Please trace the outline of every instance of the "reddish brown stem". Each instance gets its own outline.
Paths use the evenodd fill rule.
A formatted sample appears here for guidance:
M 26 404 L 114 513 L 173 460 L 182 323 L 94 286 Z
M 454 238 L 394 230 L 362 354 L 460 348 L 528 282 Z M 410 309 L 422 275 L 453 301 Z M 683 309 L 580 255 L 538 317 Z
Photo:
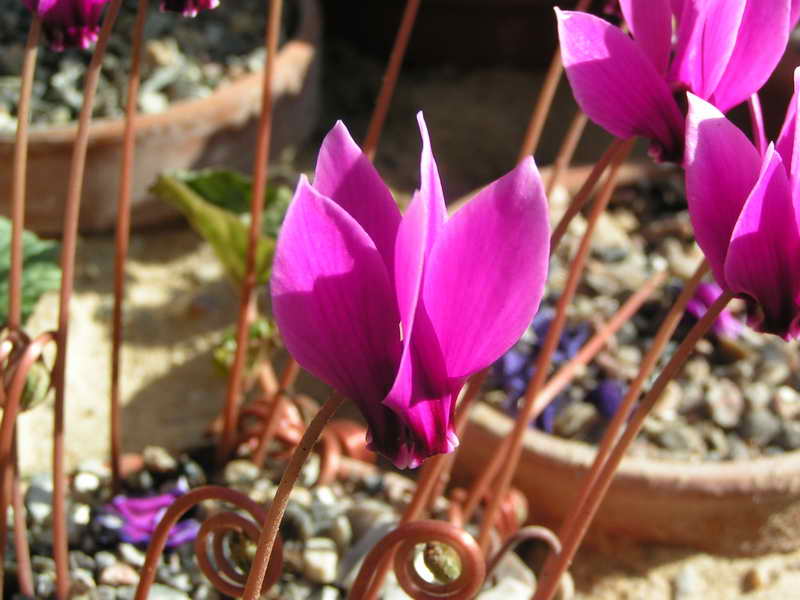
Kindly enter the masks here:
M 666 386 L 678 373 L 690 355 L 699 339 L 710 329 L 716 319 L 734 296 L 725 290 L 688 333 L 639 405 L 621 437 L 603 465 L 588 498 L 584 504 L 574 526 L 566 537 L 562 538 L 563 550 L 558 554 L 549 556 L 542 571 L 542 576 L 534 600 L 549 600 L 553 597 L 562 574 L 566 571 L 605 495 L 615 472 L 625 453 L 641 429 L 645 419 L 661 396 Z
M 546 195 L 549 197 L 572 160 L 575 151 L 588 121 L 588 117 L 583 112 L 578 111 L 572 121 L 560 149 L 552 168 L 551 173 L 546 185 Z
M 666 273 L 660 272 L 649 279 L 642 288 L 630 297 L 608 323 L 602 326 L 571 360 L 562 366 L 543 387 L 536 400 L 531 419 L 535 419 L 553 398 L 559 393 L 572 381 L 579 367 L 588 364 L 603 347 L 607 341 L 638 309 L 666 277 Z M 480 502 L 484 498 L 490 482 L 493 480 L 504 458 L 508 453 L 508 445 L 510 438 L 505 438 L 488 466 L 471 487 L 463 508 L 465 520 L 470 521 Z
M 136 134 L 135 128 L 140 80 L 141 52 L 147 11 L 149 4 L 148 0 L 139 0 L 132 38 L 132 56 L 128 85 L 122 157 L 118 193 L 114 269 L 114 301 L 112 323 L 111 379 L 110 384 L 110 447 L 112 474 L 112 485 L 115 493 L 119 492 L 121 473 L 122 436 L 120 399 L 121 353 L 123 330 L 123 306 L 125 286 L 125 265 L 128 253 L 130 230 L 130 210 Z
M 264 428 L 256 450 L 254 451 L 252 459 L 255 464 L 261 466 L 265 459 L 268 448 L 273 439 L 279 423 L 281 415 L 281 411 L 285 395 L 287 391 L 291 386 L 299 373 L 300 368 L 298 364 L 294 359 L 290 357 L 287 364 L 282 372 L 278 388 L 271 400 L 268 413 L 264 420 Z
M 363 151 L 369 159 L 373 160 L 392 97 L 395 89 L 399 73 L 412 31 L 421 0 L 407 0 L 401 23 L 396 36 L 383 81 L 369 125 L 363 147 Z
M 560 49 L 558 47 L 553 56 L 528 126 L 526 130 L 519 154 L 518 161 L 522 160 L 536 151 L 546 121 L 563 71 Z M 579 11 L 586 11 L 592 0 L 581 0 L 574 10 Z
M 16 467 L 14 448 L 16 421 L 19 412 L 21 398 L 28 372 L 33 364 L 42 354 L 46 345 L 54 339 L 54 334 L 46 333 L 26 344 L 15 364 L 10 384 L 7 389 L 3 390 L 2 398 L 3 414 L 0 423 L 0 515 L 3 515 L 2 526 L 2 533 L 6 534 L 6 522 L 5 517 L 13 492 L 14 471 Z M 0 573 L 4 573 L 5 545 L 3 543 L 0 556 L 3 560 L 0 564 Z M 24 532 L 24 528 L 15 527 L 16 536 Z M 1 363 L 11 359 L 11 354 L 2 358 Z M 22 515 L 21 506 L 19 510 L 15 509 L 15 514 Z M 24 548 L 18 547 L 17 551 L 22 552 Z
M 610 145 L 598 161 L 594 164 L 591 172 L 578 192 L 571 201 L 567 209 L 560 219 L 556 227 L 551 234 L 550 247 L 551 254 L 556 250 L 568 227 L 572 220 L 585 205 L 591 197 L 591 194 L 605 169 L 616 155 L 621 151 L 624 141 L 620 139 L 615 139 Z
M 615 158 L 603 189 L 595 201 L 587 221 L 586 229 L 578 250 L 572 262 L 564 289 L 558 301 L 554 317 L 549 327 L 534 367 L 534 373 L 524 396 L 523 407 L 515 423 L 510 437 L 509 454 L 498 475 L 498 484 L 485 512 L 478 540 L 482 549 L 487 553 L 491 539 L 491 532 L 501 504 L 518 464 L 521 453 L 523 436 L 532 418 L 536 398 L 548 374 L 551 356 L 557 346 L 566 321 L 567 309 L 574 296 L 589 253 L 593 231 L 615 188 L 617 172 L 632 147 L 633 140 L 628 140 Z
M 14 332 L 21 327 L 22 270 L 23 264 L 22 233 L 24 229 L 28 144 L 30 105 L 41 27 L 41 20 L 34 14 L 29 31 L 24 52 L 21 75 L 21 87 L 17 115 L 17 127 L 14 151 L 11 196 L 11 210 L 12 228 L 9 288 L 8 326 Z
M 324 427 L 333 414 L 343 402 L 343 398 L 337 394 L 332 394 L 309 424 L 303 436 L 283 474 L 263 525 L 259 539 L 258 547 L 247 582 L 243 596 L 244 600 L 254 600 L 258 598 L 281 521 L 287 505 L 290 493 L 300 473 L 302 467 L 312 450 L 314 445 L 320 436 Z
M 17 562 L 17 577 L 20 593 L 30 597 L 34 597 L 34 588 L 30 554 L 29 549 L 25 511 L 19 481 L 17 439 L 15 431 L 12 453 L 13 470 L 11 480 L 11 497 L 14 513 L 14 536 L 15 554 Z
M 64 461 L 64 412 L 70 312 L 70 302 L 73 290 L 75 261 L 81 197 L 91 118 L 97 85 L 108 40 L 117 17 L 122 0 L 113 0 L 108 9 L 89 65 L 84 78 L 83 104 L 80 112 L 71 163 L 65 205 L 61 257 L 61 280 L 57 337 L 57 352 L 53 374 L 53 383 L 55 390 L 53 447 L 53 554 L 56 564 L 56 595 L 59 600 L 67 598 L 69 590 L 68 552 L 65 508 L 66 496 L 66 477 Z
M 265 32 L 265 43 L 267 55 L 263 77 L 261 110 L 254 158 L 252 191 L 250 211 L 251 219 L 248 241 L 245 273 L 241 285 L 241 292 L 236 334 L 236 349 L 229 377 L 223 415 L 223 428 L 221 440 L 217 447 L 217 461 L 219 465 L 232 453 L 235 440 L 235 432 L 242 379 L 247 356 L 248 340 L 251 318 L 255 313 L 256 259 L 257 247 L 261 234 L 267 177 L 273 110 L 272 82 L 274 77 L 283 2 L 279 0 L 268 0 L 268 19 Z

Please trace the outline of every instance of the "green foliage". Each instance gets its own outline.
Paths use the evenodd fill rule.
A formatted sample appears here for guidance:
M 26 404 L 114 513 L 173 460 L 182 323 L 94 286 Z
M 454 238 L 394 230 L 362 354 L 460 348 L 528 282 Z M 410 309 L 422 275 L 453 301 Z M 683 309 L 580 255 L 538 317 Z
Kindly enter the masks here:
M 245 270 L 247 245 L 250 220 L 249 209 L 252 186 L 249 178 L 236 172 L 221 170 L 206 170 L 202 171 L 174 173 L 160 176 L 152 189 L 155 194 L 180 210 L 187 218 L 192 226 L 212 247 L 228 273 L 237 282 L 241 282 Z M 266 283 L 269 276 L 276 238 L 291 197 L 291 191 L 286 185 L 267 188 L 261 238 L 258 244 L 256 266 L 258 283 Z
M 250 326 L 245 366 L 248 375 L 277 342 L 277 330 L 272 322 L 263 317 L 258 317 Z M 225 374 L 229 373 L 233 363 L 236 350 L 236 329 L 232 327 L 224 333 L 221 341 L 213 351 L 213 359 L 218 368 Z
M 22 316 L 24 321 L 29 318 L 39 298 L 46 292 L 58 289 L 60 285 L 61 273 L 59 265 L 59 243 L 40 239 L 33 233 L 25 231 L 23 235 L 23 271 L 22 294 Z M 12 228 L 11 222 L 6 218 L 0 217 L 0 322 L 7 322 L 8 315 L 11 234 Z

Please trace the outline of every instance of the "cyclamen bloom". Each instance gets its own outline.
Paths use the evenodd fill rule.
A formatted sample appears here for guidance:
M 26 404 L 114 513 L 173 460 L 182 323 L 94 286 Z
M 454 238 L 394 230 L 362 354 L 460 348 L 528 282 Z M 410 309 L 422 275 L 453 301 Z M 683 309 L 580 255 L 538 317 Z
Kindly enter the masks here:
M 273 310 L 287 348 L 300 365 L 357 403 L 368 424 L 370 447 L 391 459 L 400 468 L 415 467 L 430 455 L 452 451 L 458 442 L 452 427 L 453 408 L 458 394 L 468 376 L 488 366 L 513 345 L 529 324 L 542 298 L 549 253 L 549 229 L 545 196 L 533 158 L 526 159 L 510 173 L 486 187 L 449 219 L 425 124 L 420 113 L 418 119 L 422 137 L 421 184 L 405 214 L 401 214 L 386 185 L 340 121 L 322 143 L 313 184 L 301 177 L 276 247 L 271 283 Z
M 193 17 L 197 15 L 200 10 L 210 10 L 219 6 L 219 0 L 162 0 L 161 7 L 162 11 L 178 12 L 187 17 Z
M 87 48 L 96 41 L 100 28 L 100 20 L 103 9 L 108 0 L 23 0 L 26 7 L 38 16 L 42 22 L 42 30 L 49 45 L 54 51 L 62 51 L 69 48 Z
M 690 94 L 686 144 L 686 187 L 689 209 L 697 241 L 704 252 L 719 286 L 748 301 L 748 324 L 758 331 L 776 334 L 788 340 L 800 336 L 800 156 L 795 129 L 798 97 L 798 69 L 795 73 L 795 94 L 777 144 L 770 144 L 763 157 L 743 133 L 710 104 Z
M 685 120 L 679 101 L 687 90 L 725 112 L 744 101 L 764 84 L 782 56 L 787 44 L 790 30 L 800 11 L 800 0 L 620 0 L 619 4 L 632 37 L 602 19 L 585 13 L 556 10 L 563 63 L 575 97 L 582 110 L 595 122 L 615 136 L 626 138 L 638 135 L 651 140 L 651 150 L 658 159 L 677 160 L 682 156 Z M 673 16 L 678 26 L 673 37 Z

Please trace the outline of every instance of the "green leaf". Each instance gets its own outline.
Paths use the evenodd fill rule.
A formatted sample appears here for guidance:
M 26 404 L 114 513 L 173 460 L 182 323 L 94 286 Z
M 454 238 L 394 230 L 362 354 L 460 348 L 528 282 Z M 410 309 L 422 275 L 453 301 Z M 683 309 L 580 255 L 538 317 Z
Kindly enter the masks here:
M 250 207 L 252 191 L 251 178 L 235 171 L 207 169 L 199 171 L 181 172 L 173 174 L 205 200 L 214 205 L 240 216 L 248 226 L 250 222 Z M 265 201 L 262 225 L 262 232 L 265 236 L 276 238 L 292 196 L 292 191 L 287 185 L 268 186 L 265 195 Z
M 26 231 L 23 234 L 23 270 L 22 293 L 22 317 L 24 322 L 29 318 L 41 296 L 46 292 L 58 289 L 60 285 L 61 275 L 59 264 L 59 243 L 40 239 L 33 233 Z M 6 322 L 8 317 L 10 259 L 10 251 L 12 226 L 9 219 L 0 216 L 0 322 Z
M 242 207 L 250 185 L 244 176 L 224 171 L 202 171 L 204 172 L 161 175 L 151 189 L 155 194 L 181 211 L 196 231 L 209 242 L 228 273 L 238 283 L 244 278 L 249 231 L 248 219 L 232 209 Z M 256 253 L 256 273 L 258 283 L 262 284 L 268 282 L 274 249 L 276 230 L 268 236 L 263 236 L 259 241 Z M 275 192 L 277 198 L 282 198 L 282 193 Z M 282 220 L 282 213 L 278 220 Z

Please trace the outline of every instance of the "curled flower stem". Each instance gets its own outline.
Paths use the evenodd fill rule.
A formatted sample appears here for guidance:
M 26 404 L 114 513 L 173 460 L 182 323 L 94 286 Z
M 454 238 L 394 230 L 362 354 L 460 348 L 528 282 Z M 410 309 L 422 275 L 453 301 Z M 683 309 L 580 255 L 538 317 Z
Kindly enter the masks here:
M 118 190 L 114 269 L 114 300 L 112 322 L 112 341 L 110 385 L 110 448 L 113 492 L 117 493 L 120 487 L 122 435 L 120 401 L 120 365 L 123 328 L 123 306 L 125 282 L 125 264 L 128 253 L 130 229 L 130 209 L 136 132 L 135 127 L 141 66 L 141 52 L 149 0 L 139 0 L 132 38 L 132 54 L 127 95 L 123 147 Z
M 400 520 L 400 525 L 413 522 L 423 517 L 427 509 L 429 509 L 440 493 L 441 483 L 452 466 L 454 458 L 458 448 L 453 453 L 446 455 L 439 454 L 427 460 L 422 467 L 414 493 Z M 466 419 L 470 408 L 478 396 L 480 390 L 488 374 L 488 368 L 477 373 L 471 377 L 463 397 L 456 409 L 455 424 L 456 434 L 460 436 L 466 423 Z M 388 553 L 377 565 L 365 597 L 367 599 L 376 597 L 392 564 L 392 554 Z
M 23 253 L 22 238 L 24 227 L 30 105 L 41 30 L 41 21 L 34 13 L 26 41 L 21 72 L 21 85 L 17 115 L 17 126 L 12 169 L 11 200 L 12 231 L 10 249 L 8 328 L 11 332 L 19 331 L 22 324 L 22 287 Z M 27 529 L 21 504 L 17 502 L 19 493 L 15 425 L 12 459 L 12 468 L 0 469 L 0 481 L 10 488 L 2 494 L 12 494 L 14 509 L 14 535 L 21 593 L 33 595 L 30 571 L 30 560 L 27 543 Z M 0 549 L 0 591 L 3 587 L 5 554 L 5 542 Z M 4 519 L 0 526 L 1 540 L 6 539 L 5 501 L 0 512 Z
M 399 73 L 413 28 L 420 3 L 420 0 L 407 0 L 401 23 L 396 36 L 382 84 L 368 128 L 362 151 L 369 159 L 373 160 L 392 97 L 395 89 Z
M 267 450 L 275 435 L 280 419 L 285 395 L 287 391 L 291 386 L 299 373 L 299 365 L 294 359 L 290 357 L 287 364 L 282 373 L 277 391 L 273 394 L 267 414 L 264 420 L 264 428 L 258 444 L 252 456 L 252 461 L 257 465 L 262 465 L 266 456 Z
M 726 291 L 715 301 L 705 314 L 688 333 L 637 408 L 619 440 L 600 469 L 593 486 L 584 504 L 580 506 L 580 513 L 570 519 L 574 524 L 561 539 L 564 546 L 563 551 L 555 556 L 551 555 L 545 563 L 539 588 L 535 596 L 536 600 L 549 600 L 555 592 L 556 584 L 572 559 L 586 532 L 588 527 L 608 489 L 614 474 L 626 451 L 640 430 L 647 416 L 657 402 L 670 380 L 678 373 L 701 337 L 710 329 L 718 315 L 727 305 L 734 296 Z
M 491 539 L 491 532 L 503 498 L 510 485 L 521 455 L 523 437 L 536 407 L 536 398 L 540 391 L 548 374 L 551 357 L 556 348 L 566 321 L 566 311 L 574 296 L 590 250 L 592 234 L 614 191 L 619 168 L 631 150 L 634 139 L 625 142 L 612 163 L 609 174 L 602 190 L 592 206 L 592 210 L 587 220 L 586 229 L 577 252 L 573 259 L 565 285 L 557 304 L 555 315 L 548 329 L 534 368 L 534 373 L 525 393 L 523 405 L 510 436 L 509 453 L 499 473 L 495 492 L 484 514 L 478 541 L 483 551 L 487 553 Z
M 530 121 L 525 133 L 518 158 L 518 162 L 535 153 L 563 71 L 560 48 L 556 48 L 544 81 L 541 86 L 541 90 Z M 574 11 L 586 11 L 592 0 L 580 0 Z
M 254 290 L 256 285 L 256 256 L 257 246 L 261 235 L 272 125 L 273 101 L 271 87 L 274 76 L 283 2 L 279 0 L 269 0 L 269 12 L 265 34 L 266 57 L 261 94 L 262 102 L 254 157 L 253 180 L 250 213 L 251 217 L 247 248 L 245 273 L 241 285 L 240 305 L 238 314 L 236 336 L 236 349 L 232 366 L 230 371 L 223 413 L 223 428 L 220 442 L 217 447 L 217 461 L 220 465 L 233 451 L 239 399 L 241 392 L 243 373 L 247 356 L 248 338 L 251 320 L 256 311 Z
M 619 139 L 615 139 L 610 145 L 598 161 L 594 164 L 591 172 L 578 192 L 573 198 L 552 233 L 550 243 L 551 253 L 556 250 L 568 227 L 572 220 L 590 199 L 591 194 L 604 171 L 611 162 L 622 150 L 624 140 Z
M 574 117 L 560 148 L 546 185 L 546 195 L 549 197 L 572 160 L 575 151 L 588 121 L 587 115 L 579 110 Z
M 756 147 L 760 155 L 764 156 L 768 144 L 766 136 L 762 109 L 758 92 L 754 92 L 748 99 L 747 103 L 751 125 L 752 132 L 751 133 Z
M 281 521 L 289 499 L 289 495 L 300 473 L 302 467 L 312 450 L 315 443 L 320 436 L 325 425 L 343 401 L 343 397 L 334 393 L 328 399 L 309 424 L 303 436 L 281 478 L 279 485 L 264 522 L 259 538 L 257 551 L 247 581 L 243 595 L 244 600 L 256 600 L 259 595 Z
M 74 283 L 75 260 L 81 199 L 90 125 L 96 90 L 107 44 L 123 0 L 113 0 L 109 6 L 89 65 L 84 78 L 83 102 L 79 116 L 69 175 L 65 204 L 61 256 L 61 279 L 57 335 L 57 352 L 53 373 L 53 384 L 55 389 L 53 451 L 53 554 L 56 564 L 56 597 L 60 600 L 67 598 L 69 591 L 68 552 L 65 508 L 66 496 L 66 477 L 64 461 L 64 412 L 70 312 L 70 304 Z
M 652 276 L 645 285 L 628 299 L 608 323 L 602 326 L 571 360 L 562 366 L 543 387 L 536 400 L 532 418 L 536 418 L 551 400 L 571 382 L 580 367 L 589 363 L 604 346 L 607 341 L 641 306 L 666 277 L 666 272 L 659 272 Z M 490 482 L 494 479 L 495 475 L 508 451 L 507 443 L 510 438 L 505 438 L 489 465 L 472 486 L 464 505 L 464 512 L 467 522 L 471 519 L 480 502 L 484 498 Z
M 14 364 L 4 366 L 8 371 L 13 373 L 9 385 L 2 388 L 2 401 L 3 415 L 0 424 L 0 515 L 3 515 L 3 534 L 5 535 L 5 517 L 10 502 L 14 501 L 11 497 L 14 493 L 14 485 L 8 484 L 14 482 L 16 465 L 15 442 L 16 419 L 19 413 L 22 395 L 29 370 L 42 355 L 46 346 L 56 338 L 54 333 L 43 333 L 31 342 L 24 335 L 19 335 L 19 343 L 24 344 L 17 356 L 10 346 L 3 348 L 3 356 L 0 360 L 3 363 L 14 360 Z M 15 501 L 15 535 L 24 534 L 24 527 L 20 528 L 17 515 L 22 515 L 21 505 L 17 506 Z M 0 574 L 4 574 L 5 543 L 3 546 L 0 565 Z M 25 547 L 17 544 L 18 556 L 25 551 Z M 12 337 L 16 334 L 11 332 Z M 24 567 L 22 562 L 20 568 Z
M 241 594 L 241 589 L 234 587 L 216 574 L 206 555 L 206 542 L 212 533 L 217 534 L 228 531 L 240 531 L 252 539 L 257 537 L 257 524 L 263 520 L 264 511 L 257 503 L 244 494 L 221 486 L 204 486 L 190 491 L 179 497 L 169 506 L 160 520 L 150 541 L 134 599 L 139 600 L 146 600 L 150 589 L 155 579 L 157 568 L 171 530 L 181 517 L 189 510 L 201 502 L 212 499 L 221 500 L 249 513 L 253 520 L 248 520 L 235 513 L 219 513 L 211 517 L 203 524 L 195 547 L 197 552 L 198 564 L 214 585 L 221 581 L 224 588 L 218 590 L 228 595 L 237 596 Z M 242 575 L 232 568 L 219 550 L 221 536 L 216 534 L 212 541 L 213 550 L 217 565 L 228 578 L 235 582 L 241 580 Z M 276 558 L 270 562 L 267 583 L 272 586 L 279 576 L 282 565 L 282 557 L 276 553 Z
M 370 600 L 376 596 L 371 592 L 376 592 L 372 582 L 380 564 L 393 556 L 395 572 L 401 587 L 412 597 L 419 600 L 432 600 L 442 598 L 474 598 L 484 581 L 485 563 L 481 550 L 473 538 L 461 528 L 446 522 L 427 520 L 406 523 L 397 527 L 376 544 L 366 557 L 348 596 L 351 600 Z M 461 565 L 459 577 L 447 584 L 428 583 L 417 574 L 413 564 L 416 545 L 438 541 L 453 548 L 458 554 Z

